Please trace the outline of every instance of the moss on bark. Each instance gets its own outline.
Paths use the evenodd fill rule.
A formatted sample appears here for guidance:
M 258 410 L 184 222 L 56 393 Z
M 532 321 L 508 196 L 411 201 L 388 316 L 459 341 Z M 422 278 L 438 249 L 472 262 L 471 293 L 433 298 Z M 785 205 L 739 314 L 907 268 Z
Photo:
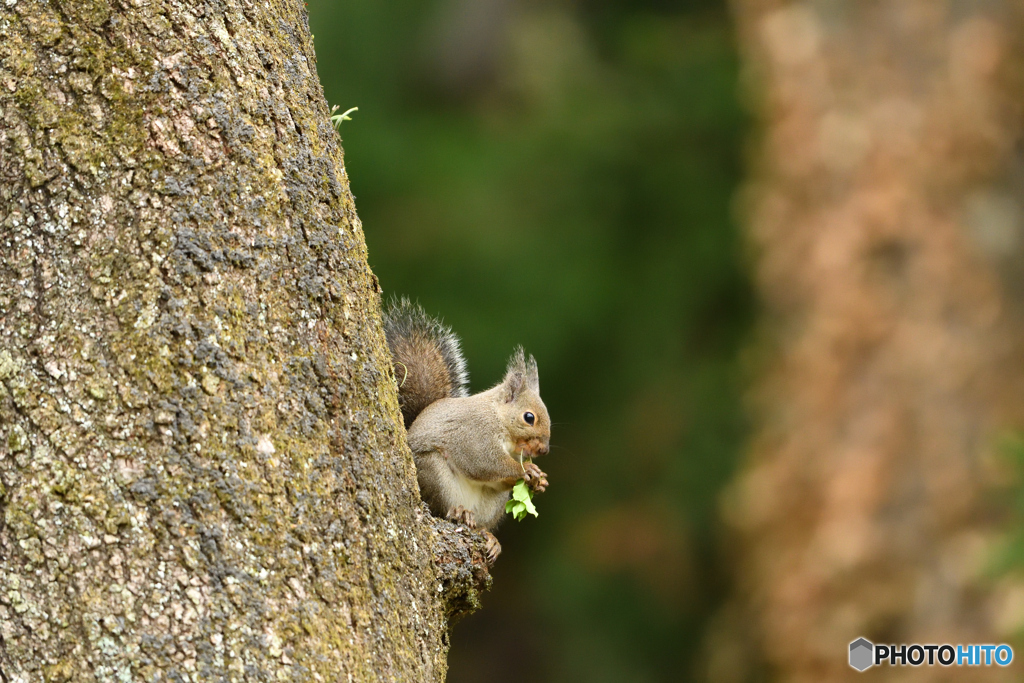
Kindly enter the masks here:
M 144 2 L 7 0 L 0 10 L 0 358 L 0 670 L 7 681 L 120 680 L 443 680 L 449 619 L 477 604 L 477 591 L 489 581 L 476 539 L 464 539 L 421 509 L 379 320 L 379 288 L 370 270 L 339 146 L 316 75 L 305 13 L 298 1 Z

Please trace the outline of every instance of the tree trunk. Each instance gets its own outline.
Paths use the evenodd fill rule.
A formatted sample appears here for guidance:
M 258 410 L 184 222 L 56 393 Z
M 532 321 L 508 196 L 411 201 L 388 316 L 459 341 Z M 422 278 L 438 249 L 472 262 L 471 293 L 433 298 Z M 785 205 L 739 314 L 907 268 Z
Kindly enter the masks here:
M 848 643 L 861 636 L 877 643 L 1003 643 L 1024 624 L 1019 588 L 990 575 L 997 512 L 988 492 L 998 473 L 993 447 L 1001 431 L 1022 425 L 1021 257 L 1024 175 L 1020 154 L 1023 55 L 1019 3 L 947 0 L 815 1 L 735 0 L 741 43 L 762 126 L 754 177 L 744 195 L 749 231 L 757 255 L 757 282 L 766 310 L 761 347 L 767 360 L 754 397 L 758 422 L 748 464 L 727 498 L 726 512 L 737 533 L 739 581 L 734 624 L 745 623 L 760 658 L 777 681 L 859 680 L 847 663 Z M 875 673 L 891 680 L 1000 680 L 1017 674 L 1003 668 L 922 667 L 910 671 L 893 667 Z M 711 678 L 722 682 L 745 677 L 729 647 L 712 648 Z
M 479 543 L 449 533 L 452 527 L 423 514 L 397 405 L 394 381 L 380 326 L 378 285 L 369 268 L 339 145 L 320 89 L 304 10 L 298 1 L 5 0 L 0 8 L 0 501 L 0 678 L 4 683 L 66 680 L 293 681 L 444 680 L 448 617 L 475 604 L 476 589 L 488 580 Z

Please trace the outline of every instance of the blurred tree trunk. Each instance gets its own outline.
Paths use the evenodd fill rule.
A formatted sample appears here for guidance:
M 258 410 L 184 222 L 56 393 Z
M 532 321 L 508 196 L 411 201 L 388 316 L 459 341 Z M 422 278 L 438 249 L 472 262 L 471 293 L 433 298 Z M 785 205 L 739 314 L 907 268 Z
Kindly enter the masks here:
M 858 680 L 847 664 L 847 644 L 861 635 L 877 643 L 1003 643 L 1024 624 L 1020 588 L 987 575 L 998 527 L 989 492 L 998 475 L 995 443 L 1001 431 L 1022 425 L 1021 273 L 1024 160 L 1020 157 L 1022 84 L 1021 5 L 1014 1 L 973 2 L 944 0 L 821 1 L 734 0 L 741 46 L 761 129 L 752 181 L 744 193 L 744 208 L 756 258 L 756 280 L 766 309 L 760 350 L 767 349 L 753 400 L 758 423 L 748 463 L 726 500 L 727 515 L 736 532 L 739 574 L 733 626 L 746 623 L 753 649 L 775 681 Z M 912 671 L 914 680 L 1003 680 L 1014 673 L 1000 669 L 924 667 Z M 709 664 L 713 681 L 741 680 L 746 675 L 724 637 L 714 640 Z M 875 675 L 901 680 L 912 673 L 893 667 Z
M 0 682 L 66 680 L 295 681 L 444 680 L 448 617 L 473 604 L 476 586 L 487 579 L 477 545 L 455 542 L 422 514 L 379 320 L 378 285 L 369 269 L 339 146 L 318 81 L 305 13 L 299 1 L 6 0 L 0 8 L 0 345 Z

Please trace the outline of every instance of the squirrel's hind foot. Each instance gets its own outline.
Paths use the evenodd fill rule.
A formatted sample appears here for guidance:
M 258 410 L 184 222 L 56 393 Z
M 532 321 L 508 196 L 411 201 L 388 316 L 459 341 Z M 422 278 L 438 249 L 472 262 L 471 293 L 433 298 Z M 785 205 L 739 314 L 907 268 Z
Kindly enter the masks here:
M 450 520 L 457 524 L 460 524 L 470 529 L 476 529 L 475 517 L 472 511 L 460 505 L 449 509 L 446 516 Z
M 486 556 L 489 565 L 493 565 L 497 558 L 501 552 L 501 546 L 496 537 L 490 531 L 484 531 L 483 533 L 486 539 Z

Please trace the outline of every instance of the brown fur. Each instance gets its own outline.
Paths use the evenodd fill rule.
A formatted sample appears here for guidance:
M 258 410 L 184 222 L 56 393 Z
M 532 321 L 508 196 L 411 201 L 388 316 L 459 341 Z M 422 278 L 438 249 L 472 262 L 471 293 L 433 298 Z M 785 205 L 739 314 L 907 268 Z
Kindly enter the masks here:
M 385 329 L 395 366 L 395 375 L 399 385 L 399 398 L 408 432 L 408 441 L 416 461 L 420 493 L 434 514 L 489 533 L 505 515 L 505 504 L 516 481 L 523 478 L 534 491 L 543 491 L 548 484 L 546 476 L 530 459 L 549 452 L 550 418 L 540 395 L 537 365 L 533 357 L 526 357 L 521 347 L 511 357 L 503 380 L 492 388 L 470 397 L 466 389 L 466 372 L 457 337 L 438 321 L 429 317 L 417 306 L 404 299 L 393 301 L 385 316 Z M 488 556 L 492 561 L 501 550 L 496 538 L 488 536 Z M 535 424 L 529 425 L 524 414 L 533 413 Z
M 513 484 L 520 478 L 527 479 L 536 490 L 547 486 L 546 475 L 527 459 L 548 453 L 551 421 L 540 397 L 535 362 L 530 370 L 522 361 L 521 352 L 512 358 L 504 380 L 492 389 L 469 397 L 443 399 L 428 406 L 414 422 L 409 431 L 409 443 L 416 459 L 421 493 L 435 515 L 445 515 L 453 508 L 460 506 L 472 512 L 476 527 L 490 530 L 500 521 Z M 535 423 L 531 427 L 522 419 L 525 411 L 535 414 Z
M 452 395 L 452 386 L 448 369 L 434 341 L 418 334 L 412 337 L 401 339 L 392 347 L 396 378 L 399 378 L 402 410 L 408 424 L 430 404 Z
M 384 325 L 387 341 L 393 357 L 395 375 L 399 385 L 399 401 L 407 429 L 419 413 L 432 403 L 443 398 L 466 396 L 468 379 L 457 336 L 439 321 L 427 315 L 421 308 L 406 298 L 392 300 L 384 314 Z

